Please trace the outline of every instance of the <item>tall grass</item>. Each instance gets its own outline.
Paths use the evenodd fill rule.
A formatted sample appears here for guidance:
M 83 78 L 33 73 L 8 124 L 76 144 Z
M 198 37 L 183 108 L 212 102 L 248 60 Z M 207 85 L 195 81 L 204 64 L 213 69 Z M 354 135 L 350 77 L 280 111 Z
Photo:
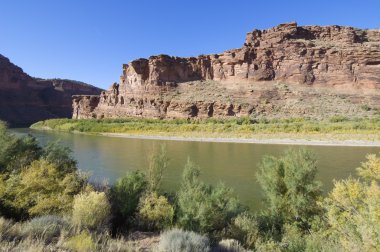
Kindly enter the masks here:
M 200 120 L 192 120 L 180 119 L 170 120 L 148 119 L 135 118 L 115 119 L 83 119 L 79 120 L 65 119 L 53 119 L 39 122 L 31 126 L 36 129 L 51 129 L 61 131 L 95 133 L 123 133 L 153 135 L 191 136 L 202 137 L 206 136 L 227 137 L 250 137 L 275 134 L 289 136 L 302 136 L 306 135 L 313 136 L 329 135 L 333 134 L 352 139 L 353 135 L 366 135 L 370 138 L 375 139 L 380 139 L 380 118 L 356 118 L 350 119 L 341 116 L 337 116 L 320 121 L 306 118 L 297 118 L 275 119 L 270 120 L 264 119 L 251 119 L 246 117 L 242 118 L 220 119 L 213 118 Z

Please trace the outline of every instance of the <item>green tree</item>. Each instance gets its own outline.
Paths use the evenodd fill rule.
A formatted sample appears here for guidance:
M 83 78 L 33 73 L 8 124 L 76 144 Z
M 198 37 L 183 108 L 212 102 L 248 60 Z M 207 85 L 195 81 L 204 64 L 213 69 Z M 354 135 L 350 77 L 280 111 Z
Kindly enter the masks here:
M 261 161 L 257 175 L 258 180 L 264 193 L 265 199 L 268 205 L 269 215 L 276 219 L 275 223 L 281 227 L 282 223 L 296 223 L 303 228 L 309 228 L 310 223 L 315 216 L 321 215 L 321 208 L 318 204 L 321 194 L 321 183 L 316 180 L 317 169 L 316 160 L 312 152 L 303 149 L 293 150 L 286 151 L 282 157 L 266 156 Z
M 233 191 L 222 184 L 219 184 L 215 187 L 205 184 L 199 180 L 200 170 L 194 163 L 188 160 L 183 173 L 183 177 L 180 189 L 178 195 L 178 225 L 185 229 L 210 235 L 215 238 L 220 235 L 220 232 L 230 224 L 233 218 L 239 214 L 242 210 L 241 206 L 237 199 L 233 194 Z

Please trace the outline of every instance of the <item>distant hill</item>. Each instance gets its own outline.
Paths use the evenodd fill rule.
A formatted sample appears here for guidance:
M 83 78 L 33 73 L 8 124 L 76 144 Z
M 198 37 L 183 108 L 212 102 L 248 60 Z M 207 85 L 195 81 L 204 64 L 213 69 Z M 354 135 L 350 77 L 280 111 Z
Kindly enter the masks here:
M 87 95 L 98 94 L 103 90 L 93 86 L 82 82 L 63 79 L 46 79 L 34 78 L 25 73 L 21 68 L 15 65 L 7 58 L 0 54 L 0 120 L 6 121 L 11 126 L 27 126 L 38 121 L 53 118 L 64 118 L 71 117 L 72 113 L 72 95 Z

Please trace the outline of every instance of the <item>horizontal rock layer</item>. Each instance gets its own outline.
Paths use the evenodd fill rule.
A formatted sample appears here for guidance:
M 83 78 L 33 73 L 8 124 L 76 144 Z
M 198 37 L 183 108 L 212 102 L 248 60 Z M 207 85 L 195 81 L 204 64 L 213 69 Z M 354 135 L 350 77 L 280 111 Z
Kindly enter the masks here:
M 277 94 L 274 83 L 294 84 L 312 89 L 328 88 L 321 93 L 339 90 L 338 92 L 358 94 L 349 96 L 354 104 L 370 103 L 371 106 L 378 106 L 377 92 L 380 88 L 380 30 L 367 30 L 338 26 L 299 26 L 295 23 L 288 23 L 266 30 L 255 30 L 249 33 L 242 48 L 227 51 L 221 54 L 205 55 L 187 58 L 173 57 L 165 55 L 153 56 L 148 59 L 138 59 L 124 65 L 120 83 L 113 84 L 109 90 L 101 93 L 98 98 L 86 96 L 80 97 L 76 96 L 73 100 L 73 118 L 86 118 L 121 117 L 134 116 L 168 118 L 209 117 L 219 117 L 249 115 L 253 113 L 260 114 L 259 104 L 264 101 L 280 108 L 285 104 L 276 101 L 291 99 L 285 95 Z M 187 97 L 186 92 L 192 92 L 192 88 L 186 85 L 194 82 L 198 88 L 197 95 L 191 98 Z M 298 99 L 307 96 L 308 90 L 304 90 L 292 95 Z M 257 89 L 255 83 L 269 83 L 265 91 Z M 363 90 L 372 90 L 369 95 L 362 95 Z M 214 87 L 214 93 L 209 89 L 208 84 Z M 270 114 L 277 111 L 264 111 Z

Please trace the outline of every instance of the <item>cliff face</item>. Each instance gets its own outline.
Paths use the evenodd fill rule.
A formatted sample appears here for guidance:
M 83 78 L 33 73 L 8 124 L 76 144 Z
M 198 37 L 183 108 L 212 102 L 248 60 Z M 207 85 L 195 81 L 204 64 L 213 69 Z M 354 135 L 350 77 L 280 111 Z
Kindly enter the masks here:
M 299 26 L 295 23 L 288 23 L 266 30 L 255 30 L 249 33 L 242 48 L 227 51 L 223 53 L 188 58 L 172 57 L 165 55 L 153 56 L 148 59 L 138 59 L 124 65 L 120 83 L 112 85 L 108 91 L 101 93 L 99 97 L 79 96 L 74 97 L 73 102 L 74 111 L 73 118 L 91 118 L 136 116 L 170 118 L 185 117 L 217 117 L 251 115 L 275 115 L 277 111 L 282 117 L 288 108 L 293 110 L 295 116 L 323 117 L 318 107 L 314 113 L 300 99 L 309 99 L 311 103 L 320 94 L 331 102 L 350 102 L 338 109 L 337 113 L 356 113 L 355 105 L 369 105 L 375 108 L 380 105 L 378 93 L 380 89 L 380 30 L 363 30 L 350 27 L 332 26 Z M 351 112 L 346 110 L 349 106 Z
M 23 70 L 9 61 L 10 60 L 0 54 L 0 119 L 7 122 L 12 126 L 27 126 L 37 121 L 51 118 L 72 117 L 72 95 L 77 94 L 99 94 L 102 90 L 87 84 L 75 81 L 55 79 L 49 80 L 39 79 L 33 78 L 23 72 Z

